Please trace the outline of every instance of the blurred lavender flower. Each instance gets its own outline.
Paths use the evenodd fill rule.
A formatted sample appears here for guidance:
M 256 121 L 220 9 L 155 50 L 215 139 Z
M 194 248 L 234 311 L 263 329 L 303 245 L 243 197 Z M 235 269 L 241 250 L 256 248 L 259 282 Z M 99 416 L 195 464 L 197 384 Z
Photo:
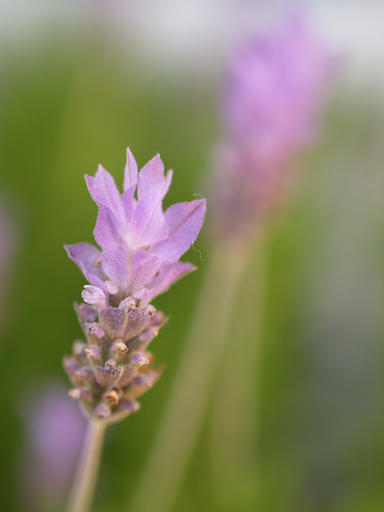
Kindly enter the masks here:
M 162 369 L 149 366 L 153 361 L 153 355 L 145 350 L 166 320 L 149 302 L 165 291 L 181 277 L 195 269 L 192 264 L 179 262 L 179 258 L 193 243 L 202 225 L 205 209 L 205 199 L 173 205 L 163 213 L 162 201 L 171 184 L 172 170 L 165 177 L 163 164 L 158 154 L 139 171 L 133 155 L 128 148 L 124 184 L 124 194 L 120 194 L 111 175 L 100 165 L 95 177 L 85 176 L 90 194 L 99 207 L 99 212 L 94 233 L 95 238 L 102 251 L 87 243 L 66 246 L 68 254 L 78 265 L 90 284 L 85 286 L 82 296 L 85 304 L 75 306 L 81 324 L 89 344 L 78 341 L 74 343 L 72 356 L 65 358 L 64 365 L 75 387 L 70 393 L 73 398 L 81 400 L 83 408 L 88 416 L 108 419 L 108 423 L 116 421 L 137 410 L 140 405 L 134 400 L 152 386 L 158 378 Z
M 35 510 L 55 510 L 61 508 L 69 488 L 75 469 L 86 427 L 86 422 L 78 408 L 68 396 L 65 388 L 61 384 L 53 383 L 39 396 L 29 401 L 23 412 L 27 435 L 27 454 L 23 461 L 23 468 L 27 482 L 27 492 L 25 498 L 28 502 L 28 508 Z
M 317 131 L 318 113 L 335 61 L 320 42 L 315 38 L 308 25 L 300 17 L 291 17 L 277 30 L 262 37 L 256 37 L 238 50 L 233 59 L 225 92 L 223 109 L 226 137 L 216 153 L 216 180 L 213 193 L 215 202 L 216 230 L 223 236 L 241 235 L 253 228 L 255 222 L 268 215 L 279 202 L 290 177 L 290 173 L 297 151 L 315 138 Z

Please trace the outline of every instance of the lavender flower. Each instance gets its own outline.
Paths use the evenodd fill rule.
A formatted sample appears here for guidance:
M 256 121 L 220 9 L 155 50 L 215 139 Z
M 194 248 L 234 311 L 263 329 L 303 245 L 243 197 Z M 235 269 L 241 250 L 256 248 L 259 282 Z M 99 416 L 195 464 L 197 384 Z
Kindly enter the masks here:
M 325 88 L 335 62 L 301 18 L 291 17 L 278 29 L 262 37 L 256 37 L 238 50 L 231 64 L 224 99 L 224 126 L 226 135 L 216 154 L 216 180 L 214 188 L 216 227 L 221 236 L 237 236 L 248 233 L 255 223 L 269 214 L 279 202 L 291 175 L 290 171 L 298 150 L 313 140 L 317 132 L 318 112 L 323 100 Z
M 85 176 L 89 191 L 99 209 L 94 235 L 101 250 L 87 243 L 66 246 L 68 254 L 80 268 L 90 284 L 85 286 L 82 295 L 85 304 L 74 305 L 88 342 L 75 341 L 72 356 L 64 358 L 65 368 L 75 387 L 70 393 L 73 398 L 80 399 L 86 414 L 91 417 L 103 418 L 110 422 L 116 421 L 137 410 L 139 406 L 135 399 L 152 386 L 160 375 L 162 367 L 152 367 L 153 357 L 146 349 L 167 319 L 149 303 L 183 276 L 196 268 L 191 264 L 178 261 L 180 257 L 193 243 L 202 225 L 205 209 L 205 200 L 174 204 L 163 213 L 162 201 L 171 184 L 172 170 L 164 177 L 164 166 L 158 154 L 139 171 L 133 155 L 128 148 L 124 182 L 124 193 L 120 195 L 112 176 L 100 165 L 95 177 Z
M 60 384 L 52 383 L 38 396 L 29 401 L 23 412 L 27 433 L 27 443 L 28 455 L 24 453 L 23 464 L 26 478 L 29 508 L 39 510 L 52 510 L 61 507 L 68 490 L 76 465 L 85 431 L 86 423 L 76 405 L 70 400 L 64 387 Z

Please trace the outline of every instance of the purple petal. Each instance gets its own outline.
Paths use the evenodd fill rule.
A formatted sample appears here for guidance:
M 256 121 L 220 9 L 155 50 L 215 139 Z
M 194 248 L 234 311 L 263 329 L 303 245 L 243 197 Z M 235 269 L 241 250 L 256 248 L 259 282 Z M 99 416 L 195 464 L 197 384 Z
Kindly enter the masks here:
M 102 266 L 105 273 L 119 289 L 123 294 L 128 294 L 136 289 L 141 287 L 152 280 L 160 266 L 160 261 L 156 256 L 150 255 L 147 251 L 141 250 L 130 254 L 127 250 L 120 246 L 114 249 L 104 251 L 101 256 Z
M 129 148 L 127 148 L 127 157 L 125 169 L 124 174 L 124 183 L 123 185 L 124 191 L 128 190 L 131 186 L 136 186 L 137 182 L 138 169 L 137 164 Z
M 162 266 L 158 274 L 149 284 L 145 290 L 138 290 L 137 298 L 140 298 L 140 307 L 142 307 L 149 303 L 154 298 L 160 294 L 168 290 L 171 285 L 188 273 L 196 269 L 196 267 L 190 263 L 177 262 L 169 265 Z M 136 293 L 132 294 L 136 299 Z
M 153 158 L 143 167 L 139 173 L 138 178 L 138 197 L 139 201 L 151 191 L 156 188 L 164 184 L 164 166 L 159 154 L 158 154 Z
M 120 196 L 124 211 L 126 223 L 129 223 L 132 217 L 133 212 L 137 204 L 137 202 L 134 197 L 135 192 L 136 188 L 136 185 L 132 185 L 130 188 L 126 189 L 124 193 Z
M 112 213 L 108 208 L 104 206 L 100 206 L 95 228 L 93 233 L 96 241 L 100 247 L 104 250 L 106 250 L 119 244 L 120 242 L 120 238 L 116 221 Z
M 161 196 L 162 198 L 163 199 L 167 193 L 170 187 L 172 180 L 173 175 L 173 171 L 171 170 L 170 169 L 167 173 L 165 178 L 164 185 Z
M 106 289 L 109 294 L 114 295 L 118 294 L 118 288 L 115 284 L 110 281 L 107 280 L 105 283 Z
M 99 249 L 92 245 L 87 243 L 81 243 L 73 245 L 64 245 L 65 248 L 69 256 L 79 267 L 88 281 L 93 285 L 99 287 L 104 288 L 104 281 L 107 279 L 101 267 L 101 260 L 100 262 L 101 253 Z
M 132 249 L 149 246 L 155 243 L 163 240 L 168 237 L 168 227 L 162 211 L 161 199 L 161 195 L 163 188 L 163 183 L 158 187 L 150 191 L 143 199 L 139 201 L 133 214 L 129 230 L 131 239 L 130 241 Z
M 108 171 L 106 171 L 100 164 L 98 170 L 96 173 L 94 178 L 86 176 L 86 182 L 90 193 L 95 202 L 100 206 L 102 205 L 109 208 L 114 214 L 119 221 L 123 221 L 124 217 L 124 213 L 120 198 L 120 195 L 113 178 Z
M 159 258 L 150 254 L 147 251 L 141 250 L 136 252 L 132 254 L 131 268 L 129 280 L 128 293 L 129 293 L 144 285 L 152 280 L 159 268 L 161 264 Z
M 102 266 L 105 273 L 108 277 L 121 291 L 125 291 L 127 285 L 128 279 L 128 272 L 127 268 L 128 254 L 127 250 L 120 246 L 119 247 L 111 248 L 104 251 L 101 256 Z
M 163 264 L 168 264 L 177 261 L 184 252 L 189 248 L 196 238 L 201 227 L 203 220 L 207 202 L 203 199 L 189 202 L 175 204 L 168 208 L 164 215 L 169 229 L 169 238 L 154 245 L 151 249 L 151 253 L 157 255 Z

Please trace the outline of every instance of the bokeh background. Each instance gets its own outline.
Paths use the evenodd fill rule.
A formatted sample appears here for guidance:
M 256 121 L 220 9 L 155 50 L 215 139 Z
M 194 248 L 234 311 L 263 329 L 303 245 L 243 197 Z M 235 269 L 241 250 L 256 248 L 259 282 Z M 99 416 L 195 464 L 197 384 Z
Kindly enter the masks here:
M 378 512 L 384 510 L 384 340 L 384 174 L 384 71 L 383 5 L 379 2 L 330 1 L 300 3 L 235 0 L 52 1 L 2 0 L 0 7 L 0 197 L 6 226 L 0 248 L 6 255 L 0 261 L 0 361 L 1 424 L 0 509 L 4 511 L 62 510 L 61 498 L 47 497 L 53 486 L 39 482 L 39 469 L 32 450 L 35 417 L 44 414 L 39 398 L 69 385 L 60 361 L 81 331 L 71 304 L 79 298 L 85 279 L 63 250 L 62 243 L 91 242 L 97 210 L 86 189 L 83 173 L 93 174 L 100 162 L 121 182 L 128 144 L 141 166 L 159 151 L 166 167 L 175 169 L 174 182 L 164 204 L 190 200 L 205 192 L 213 148 L 220 136 L 219 102 L 226 61 L 233 46 L 246 35 L 268 28 L 288 11 L 305 9 L 340 62 L 323 116 L 322 133 L 314 147 L 302 157 L 294 195 L 270 228 L 267 240 L 259 367 L 255 369 L 255 386 L 258 390 L 257 469 L 257 502 L 251 510 L 237 492 L 235 502 L 223 503 L 213 495 L 207 461 L 209 436 L 208 415 L 174 511 L 247 510 L 337 512 Z M 151 346 L 158 360 L 168 366 L 160 381 L 142 400 L 141 412 L 110 428 L 107 436 L 94 510 L 110 512 L 128 510 L 128 503 L 151 445 L 172 382 L 206 265 L 193 248 L 183 259 L 201 267 L 155 301 L 155 306 L 173 317 Z M 205 258 L 209 251 L 209 238 L 202 232 L 195 246 Z M 245 282 L 258 284 L 260 269 L 250 266 Z M 49 446 L 64 445 L 68 429 L 59 430 Z M 228 415 L 236 397 L 228 396 Z

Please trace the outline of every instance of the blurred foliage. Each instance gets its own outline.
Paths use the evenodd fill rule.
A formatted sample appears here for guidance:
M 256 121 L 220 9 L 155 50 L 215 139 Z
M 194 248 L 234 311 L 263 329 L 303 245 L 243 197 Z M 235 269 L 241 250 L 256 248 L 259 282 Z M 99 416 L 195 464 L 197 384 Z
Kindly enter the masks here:
M 248 495 L 256 488 L 258 504 L 251 510 L 335 512 L 380 511 L 384 506 L 384 433 L 382 323 L 377 312 L 383 307 L 383 229 L 382 130 L 379 124 L 380 109 L 370 110 L 366 104 L 349 104 L 337 97 L 327 119 L 324 141 L 300 164 L 304 170 L 286 213 L 274 222 L 268 241 L 267 287 L 260 373 L 257 379 L 260 391 L 257 474 L 251 474 L 225 503 L 211 492 L 207 452 L 208 435 L 204 428 L 175 511 L 250 511 Z M 100 161 L 122 185 L 126 145 L 131 148 L 140 166 L 159 151 L 166 167 L 175 169 L 174 183 L 164 205 L 193 199 L 193 193 L 205 193 L 204 179 L 213 146 L 218 137 L 217 102 L 218 83 L 197 82 L 181 85 L 171 77 L 145 75 L 133 55 L 117 53 L 101 32 L 82 37 L 51 38 L 25 55 L 4 54 L 1 63 L 2 83 L 0 101 L 0 187 L 19 200 L 23 239 L 12 287 L 2 314 L 10 317 L 1 337 L 2 455 L 0 497 L 1 511 L 20 510 L 18 465 L 23 439 L 19 408 L 28 388 L 58 376 L 67 382 L 60 361 L 81 332 L 71 304 L 80 298 L 84 278 L 62 249 L 62 243 L 91 242 L 97 209 L 87 191 L 82 174 L 94 174 Z M 170 388 L 200 282 L 204 277 L 205 264 L 193 249 L 183 258 L 201 268 L 174 286 L 172 291 L 158 298 L 154 305 L 173 317 L 151 346 L 158 360 L 167 364 L 167 370 L 152 391 L 142 399 L 141 412 L 108 430 L 94 510 L 108 512 L 127 509 L 128 500 L 147 455 Z M 357 312 L 367 303 L 375 309 L 372 319 L 367 309 L 350 364 L 350 346 L 337 343 L 356 322 L 353 309 L 345 311 L 345 301 L 335 302 L 333 323 L 327 324 L 327 310 L 317 310 L 320 298 L 337 297 L 341 288 L 355 297 Z M 338 280 L 344 259 L 352 265 L 346 288 Z M 204 259 L 210 244 L 202 234 L 196 244 Z M 337 235 L 358 232 L 351 245 Z M 340 256 L 326 250 L 335 246 L 344 248 Z M 370 286 L 372 275 L 380 291 L 377 296 Z M 317 354 L 325 349 L 331 361 Z M 329 277 L 331 268 L 336 268 L 334 279 Z M 324 280 L 330 287 L 323 289 Z

